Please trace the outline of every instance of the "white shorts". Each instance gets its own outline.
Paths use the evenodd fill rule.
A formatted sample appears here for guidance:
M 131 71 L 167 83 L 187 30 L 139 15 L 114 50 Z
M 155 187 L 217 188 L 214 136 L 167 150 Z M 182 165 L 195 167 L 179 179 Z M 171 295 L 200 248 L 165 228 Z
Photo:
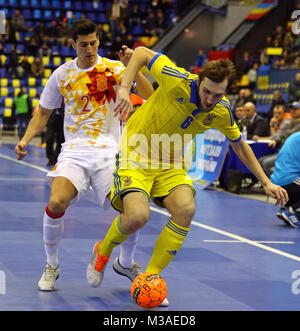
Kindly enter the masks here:
M 55 177 L 63 177 L 68 179 L 74 186 L 78 192 L 77 196 L 70 202 L 72 203 L 80 199 L 83 194 L 91 187 L 96 194 L 101 207 L 107 209 L 111 206 L 108 194 L 109 194 L 113 183 L 113 175 L 115 159 L 113 154 L 109 159 L 101 156 L 95 156 L 96 152 L 83 152 L 79 153 L 65 152 L 61 152 L 58 158 L 57 164 L 48 172 L 46 176 L 50 185 Z

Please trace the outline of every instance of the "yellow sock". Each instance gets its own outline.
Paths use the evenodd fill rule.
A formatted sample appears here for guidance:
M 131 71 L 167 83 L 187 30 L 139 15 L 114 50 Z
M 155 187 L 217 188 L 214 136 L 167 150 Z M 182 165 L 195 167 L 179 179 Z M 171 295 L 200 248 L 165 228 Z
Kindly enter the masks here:
M 129 237 L 130 233 L 126 233 L 122 226 L 121 222 L 121 218 L 120 215 L 116 217 L 108 231 L 104 239 L 101 243 L 98 248 L 100 254 L 103 255 L 108 258 L 111 254 L 114 248 L 123 242 Z
M 159 274 L 172 260 L 181 247 L 184 240 L 190 228 L 183 227 L 178 225 L 171 220 L 170 220 L 160 234 L 156 242 L 153 253 L 147 268 L 146 271 L 155 273 Z

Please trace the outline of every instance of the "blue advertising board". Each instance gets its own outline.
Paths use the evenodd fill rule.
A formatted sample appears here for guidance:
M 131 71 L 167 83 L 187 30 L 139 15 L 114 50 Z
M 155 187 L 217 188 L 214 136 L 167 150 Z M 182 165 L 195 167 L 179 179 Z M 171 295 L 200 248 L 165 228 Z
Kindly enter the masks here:
M 218 179 L 220 173 L 225 159 L 228 147 L 228 139 L 219 131 L 215 129 L 210 129 L 196 136 L 184 149 L 184 155 L 185 165 L 191 178 L 192 178 L 195 188 L 201 190 L 206 188 L 211 185 L 214 181 Z

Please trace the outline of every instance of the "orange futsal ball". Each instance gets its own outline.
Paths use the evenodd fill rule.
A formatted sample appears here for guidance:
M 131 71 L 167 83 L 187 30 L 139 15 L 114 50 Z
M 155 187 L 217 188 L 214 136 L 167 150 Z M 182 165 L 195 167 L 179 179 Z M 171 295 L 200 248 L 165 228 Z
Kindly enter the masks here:
M 152 308 L 156 307 L 162 303 L 166 297 L 167 293 L 167 286 L 165 281 L 160 275 L 149 272 L 145 272 L 137 276 L 134 280 L 131 287 L 131 294 L 134 301 L 139 305 L 144 308 Z

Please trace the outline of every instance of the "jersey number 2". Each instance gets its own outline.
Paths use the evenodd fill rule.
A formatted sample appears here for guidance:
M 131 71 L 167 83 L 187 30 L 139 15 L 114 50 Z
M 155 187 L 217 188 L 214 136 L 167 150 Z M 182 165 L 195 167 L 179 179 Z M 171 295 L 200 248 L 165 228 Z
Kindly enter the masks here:
M 83 95 L 80 99 L 82 102 L 85 98 L 86 100 L 85 104 L 84 106 L 81 112 L 82 113 L 86 113 L 91 111 L 88 109 L 88 105 L 90 101 L 90 97 L 87 95 Z

